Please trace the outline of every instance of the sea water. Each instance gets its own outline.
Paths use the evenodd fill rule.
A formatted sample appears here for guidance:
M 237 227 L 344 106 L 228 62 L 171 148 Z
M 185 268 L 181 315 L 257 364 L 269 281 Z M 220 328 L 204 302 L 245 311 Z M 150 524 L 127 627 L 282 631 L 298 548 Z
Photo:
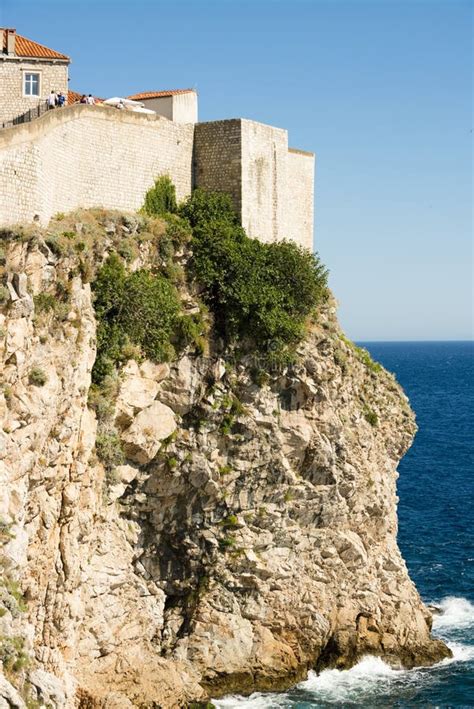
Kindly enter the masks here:
M 268 709 L 280 707 L 299 709 L 319 707 L 427 707 L 474 707 L 474 489 L 473 480 L 474 444 L 474 342 L 384 343 L 361 343 L 373 357 L 394 373 L 406 392 L 416 413 L 419 429 L 414 444 L 399 465 L 399 544 L 412 578 L 425 602 L 439 606 L 441 614 L 434 617 L 433 633 L 444 640 L 452 650 L 453 657 L 432 667 L 405 671 L 393 670 L 379 658 L 366 657 L 349 671 L 327 670 L 318 675 L 310 673 L 307 680 L 286 693 L 254 694 L 248 698 L 233 696 L 213 702 L 221 709 Z

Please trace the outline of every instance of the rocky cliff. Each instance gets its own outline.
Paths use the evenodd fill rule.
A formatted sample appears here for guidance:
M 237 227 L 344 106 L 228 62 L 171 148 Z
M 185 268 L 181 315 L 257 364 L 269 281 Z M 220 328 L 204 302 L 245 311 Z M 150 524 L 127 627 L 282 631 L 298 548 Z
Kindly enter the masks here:
M 416 427 L 408 402 L 393 376 L 346 340 L 337 325 L 334 302 L 329 300 L 312 323 L 295 364 L 262 374 L 252 357 L 230 358 L 211 340 L 202 355 L 188 349 L 167 365 L 129 357 L 110 392 L 110 429 L 98 432 L 98 405 L 90 397 L 91 372 L 96 355 L 96 326 L 90 283 L 76 251 L 62 254 L 39 228 L 18 234 L 4 234 L 0 353 L 2 385 L 0 396 L 0 661 L 0 707 L 183 707 L 229 692 L 285 688 L 303 678 L 309 668 L 348 667 L 364 654 L 380 655 L 395 666 L 430 664 L 450 654 L 444 645 L 430 636 L 431 618 L 410 579 L 396 543 L 396 466 L 413 439 Z M 140 219 L 109 214 L 101 223 L 102 240 L 93 257 L 100 261 L 120 237 L 140 232 Z M 131 268 L 147 262 L 150 242 L 143 240 L 132 258 Z M 87 231 L 87 215 L 69 233 L 71 241 Z M 196 307 L 183 286 L 183 301 L 188 311 Z M 117 439 L 122 452 L 115 458 Z

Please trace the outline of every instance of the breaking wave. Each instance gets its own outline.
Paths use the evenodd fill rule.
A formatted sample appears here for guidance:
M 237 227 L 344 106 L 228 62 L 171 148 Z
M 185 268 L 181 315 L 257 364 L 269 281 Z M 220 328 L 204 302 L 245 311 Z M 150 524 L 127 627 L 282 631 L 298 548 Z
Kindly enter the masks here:
M 444 635 L 446 631 L 455 630 L 465 630 L 474 627 L 474 605 L 466 599 L 459 597 L 449 596 L 442 600 L 437 607 L 440 609 L 441 613 L 433 616 L 433 632 L 442 631 L 438 634 Z
M 248 697 L 230 696 L 213 702 L 218 709 L 269 709 L 281 707 L 293 707 L 297 709 L 335 705 L 350 707 L 397 705 L 397 701 L 409 701 L 416 705 L 421 694 L 425 691 L 436 693 L 436 686 L 442 681 L 450 680 L 447 676 L 458 663 L 470 662 L 474 660 L 474 645 L 449 638 L 452 634 L 457 639 L 459 632 L 463 631 L 463 640 L 467 630 L 474 626 L 474 605 L 464 598 L 454 597 L 447 597 L 437 604 L 441 614 L 434 616 L 433 630 L 435 635 L 441 635 L 453 653 L 453 657 L 445 660 L 430 668 L 418 668 L 411 670 L 397 670 L 392 668 L 380 658 L 371 656 L 364 657 L 358 664 L 348 670 L 327 669 L 318 674 L 310 672 L 307 679 L 285 694 L 272 694 L 255 693 Z

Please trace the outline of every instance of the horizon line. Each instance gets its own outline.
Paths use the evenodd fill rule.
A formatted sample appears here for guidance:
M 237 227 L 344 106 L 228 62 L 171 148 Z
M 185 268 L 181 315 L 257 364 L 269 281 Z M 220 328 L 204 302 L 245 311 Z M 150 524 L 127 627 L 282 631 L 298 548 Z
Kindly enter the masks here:
M 368 343 L 366 342 L 378 343 L 389 342 L 396 343 L 470 343 L 474 344 L 474 338 L 468 339 L 421 339 L 417 340 L 411 339 L 362 339 L 356 338 L 352 340 L 355 342 Z

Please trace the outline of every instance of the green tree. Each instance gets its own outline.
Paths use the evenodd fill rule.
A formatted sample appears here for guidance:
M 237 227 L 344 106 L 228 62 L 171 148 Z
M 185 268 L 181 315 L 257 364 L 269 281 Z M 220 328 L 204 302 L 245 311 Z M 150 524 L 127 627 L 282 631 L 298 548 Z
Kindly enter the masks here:
M 162 175 L 156 179 L 154 186 L 147 192 L 142 210 L 147 214 L 153 216 L 160 216 L 169 213 L 175 213 L 177 209 L 176 192 L 175 187 L 168 175 Z

